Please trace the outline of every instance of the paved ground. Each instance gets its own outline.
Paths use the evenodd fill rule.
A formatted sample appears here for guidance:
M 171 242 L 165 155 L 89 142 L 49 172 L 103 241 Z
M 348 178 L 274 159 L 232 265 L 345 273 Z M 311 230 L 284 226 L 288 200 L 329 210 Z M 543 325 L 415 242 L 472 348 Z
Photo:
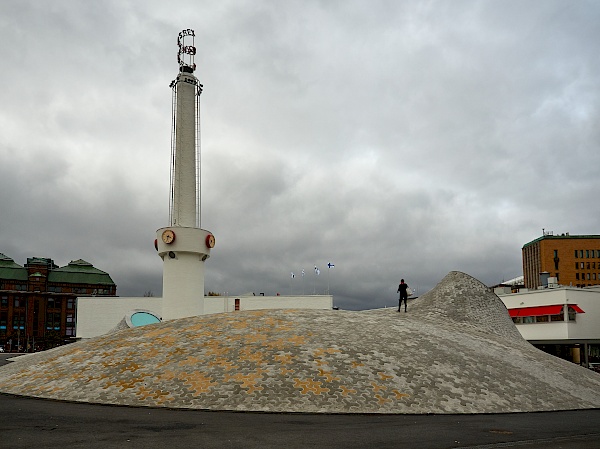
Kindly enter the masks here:
M 521 338 L 501 301 L 480 282 L 462 273 L 452 272 L 434 289 L 411 304 L 409 313 L 388 309 L 358 312 L 301 310 L 291 311 L 276 310 L 232 313 L 182 319 L 120 332 L 18 359 L 15 363 L 0 369 L 0 392 L 34 397 L 105 404 L 213 410 L 315 413 L 346 413 L 453 414 L 525 412 L 600 408 L 600 375 L 539 351 Z
M 239 448 L 252 449 L 287 448 L 328 448 L 333 449 L 376 448 L 380 449 L 395 448 L 425 449 L 458 448 L 482 449 L 505 448 L 538 449 L 600 449 L 600 410 L 513 414 L 453 415 L 373 415 L 281 414 L 218 412 L 121 407 L 62 402 L 0 395 L 0 449 L 34 448 L 39 449 L 62 447 L 74 449 L 121 448 Z

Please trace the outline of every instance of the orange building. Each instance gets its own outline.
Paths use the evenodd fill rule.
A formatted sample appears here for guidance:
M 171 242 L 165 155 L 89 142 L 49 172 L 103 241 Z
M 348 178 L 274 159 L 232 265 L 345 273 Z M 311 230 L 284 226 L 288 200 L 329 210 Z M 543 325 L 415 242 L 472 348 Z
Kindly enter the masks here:
M 536 289 L 542 285 L 541 274 L 546 272 L 548 277 L 555 277 L 558 284 L 567 286 L 584 287 L 595 285 L 600 285 L 600 235 L 569 235 L 568 233 L 560 235 L 553 235 L 545 232 L 544 235 L 524 245 L 522 249 L 523 272 L 525 288 Z

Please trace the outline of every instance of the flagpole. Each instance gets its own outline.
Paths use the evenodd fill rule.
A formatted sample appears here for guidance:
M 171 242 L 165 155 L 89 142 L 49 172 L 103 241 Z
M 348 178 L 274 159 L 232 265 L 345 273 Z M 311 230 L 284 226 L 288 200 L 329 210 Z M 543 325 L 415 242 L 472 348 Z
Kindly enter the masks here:
M 327 264 L 328 268 L 328 276 L 327 293 L 329 296 L 330 292 L 330 277 L 329 273 L 330 271 L 335 265 L 330 262 Z

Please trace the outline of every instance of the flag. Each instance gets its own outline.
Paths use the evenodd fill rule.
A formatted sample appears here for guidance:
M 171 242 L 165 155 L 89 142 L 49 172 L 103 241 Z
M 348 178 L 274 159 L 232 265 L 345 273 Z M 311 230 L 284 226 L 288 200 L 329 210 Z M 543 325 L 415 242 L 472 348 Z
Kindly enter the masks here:
M 303 278 L 305 275 L 305 271 L 306 270 L 302 269 L 302 273 L 301 274 Z
M 315 269 L 315 274 L 318 275 L 320 275 L 320 271 L 315 264 L 314 271 Z
M 291 278 L 295 278 L 295 275 L 292 271 L 291 274 Z
M 328 268 L 333 268 L 335 265 L 331 263 L 328 263 Z

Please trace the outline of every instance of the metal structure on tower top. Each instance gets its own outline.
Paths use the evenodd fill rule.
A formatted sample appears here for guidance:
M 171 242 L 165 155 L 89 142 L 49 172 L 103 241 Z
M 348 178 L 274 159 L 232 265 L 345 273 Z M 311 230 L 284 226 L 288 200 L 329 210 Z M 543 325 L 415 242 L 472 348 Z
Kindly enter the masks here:
M 180 32 L 178 36 L 177 43 L 179 48 L 177 57 L 181 72 L 184 71 L 184 67 L 190 68 L 192 72 L 196 70 L 196 66 L 194 62 L 194 57 L 196 53 L 196 47 L 194 46 L 195 34 L 193 29 L 187 29 Z M 191 45 L 185 45 L 189 43 L 191 37 Z M 185 55 L 188 55 L 186 59 Z

